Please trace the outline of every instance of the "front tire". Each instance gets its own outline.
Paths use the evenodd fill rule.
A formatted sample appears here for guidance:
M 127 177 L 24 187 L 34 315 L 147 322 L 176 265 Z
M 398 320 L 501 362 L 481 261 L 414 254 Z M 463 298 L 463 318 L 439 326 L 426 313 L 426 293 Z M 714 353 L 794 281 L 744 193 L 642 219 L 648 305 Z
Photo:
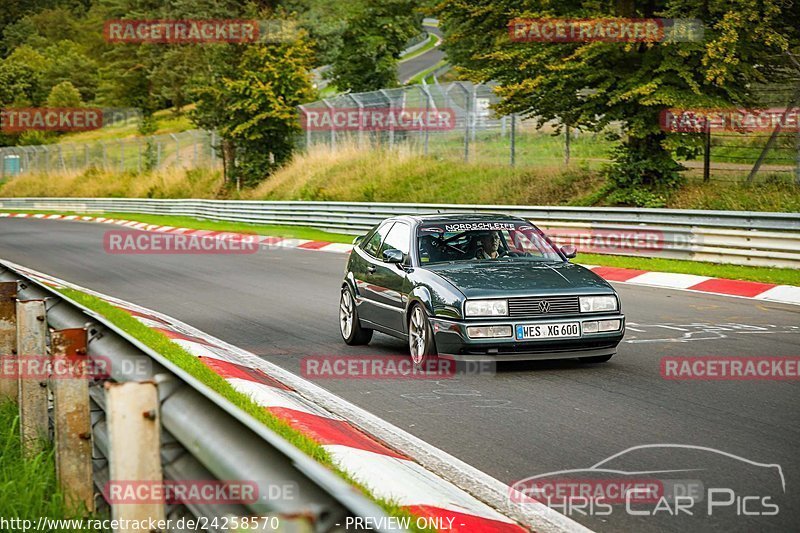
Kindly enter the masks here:
M 408 330 L 409 349 L 414 366 L 420 367 L 424 366 L 427 362 L 436 358 L 438 352 L 436 348 L 432 329 L 425 310 L 420 304 L 414 303 L 409 314 Z
M 578 358 L 578 362 L 585 364 L 595 364 L 604 363 L 610 360 L 615 354 L 611 354 L 609 355 L 598 356 L 590 357 L 584 357 Z
M 355 299 L 351 290 L 348 286 L 344 286 L 341 291 L 339 317 L 340 332 L 345 343 L 349 345 L 364 345 L 369 343 L 373 334 L 373 329 L 363 328 L 360 324 L 355 303 Z

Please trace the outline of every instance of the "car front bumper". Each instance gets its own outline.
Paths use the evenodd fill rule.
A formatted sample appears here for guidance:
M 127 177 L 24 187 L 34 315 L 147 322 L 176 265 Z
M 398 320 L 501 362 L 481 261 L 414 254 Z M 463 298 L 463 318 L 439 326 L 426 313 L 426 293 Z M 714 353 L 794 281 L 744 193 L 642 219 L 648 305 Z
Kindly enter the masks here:
M 487 361 L 541 360 L 586 357 L 596 357 L 615 354 L 617 346 L 624 336 L 625 317 L 620 313 L 596 316 L 562 317 L 547 319 L 503 319 L 459 321 L 431 318 L 437 350 L 442 357 L 460 360 Z M 470 338 L 467 333 L 467 326 L 484 326 L 511 325 L 513 334 L 517 325 L 537 325 L 560 324 L 568 322 L 581 322 L 580 337 L 573 337 L 518 340 L 514 337 L 490 338 Z M 597 333 L 584 333 L 583 322 L 620 319 L 620 329 L 616 331 Z

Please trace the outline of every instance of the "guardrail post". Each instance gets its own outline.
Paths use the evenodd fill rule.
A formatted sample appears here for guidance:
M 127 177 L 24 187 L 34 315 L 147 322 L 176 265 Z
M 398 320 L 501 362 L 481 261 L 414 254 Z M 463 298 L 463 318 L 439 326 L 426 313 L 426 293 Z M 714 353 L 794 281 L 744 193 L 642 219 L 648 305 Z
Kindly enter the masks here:
M 54 368 L 66 370 L 57 372 L 50 381 L 54 399 L 55 452 L 57 479 L 70 504 L 84 505 L 86 511 L 90 513 L 94 511 L 94 501 L 90 407 L 88 381 L 91 377 L 86 371 L 86 364 L 90 362 L 86 354 L 87 332 L 82 328 L 60 330 L 53 332 L 51 337 L 52 357 Z
M 106 392 L 106 411 L 109 445 L 108 457 L 110 472 L 108 492 L 111 496 L 112 520 L 147 521 L 151 518 L 156 521 L 165 519 L 164 503 L 150 500 L 142 502 L 122 503 L 114 499 L 114 492 L 124 492 L 118 489 L 145 484 L 161 485 L 163 478 L 160 457 L 160 429 L 161 423 L 157 387 L 153 382 L 137 382 L 115 383 L 107 382 L 105 386 Z
M 44 300 L 17 301 L 17 342 L 18 358 L 23 361 L 19 384 L 19 408 L 21 437 L 24 453 L 30 457 L 40 451 L 41 440 L 47 438 L 49 427 L 47 385 L 45 375 L 37 375 L 45 369 L 46 356 L 46 338 L 47 328 L 45 304 Z
M 0 282 L 0 370 L 0 400 L 9 399 L 16 401 L 18 397 L 18 391 L 19 387 L 15 369 L 16 343 L 16 320 L 15 305 L 17 293 L 17 281 L 10 282 Z

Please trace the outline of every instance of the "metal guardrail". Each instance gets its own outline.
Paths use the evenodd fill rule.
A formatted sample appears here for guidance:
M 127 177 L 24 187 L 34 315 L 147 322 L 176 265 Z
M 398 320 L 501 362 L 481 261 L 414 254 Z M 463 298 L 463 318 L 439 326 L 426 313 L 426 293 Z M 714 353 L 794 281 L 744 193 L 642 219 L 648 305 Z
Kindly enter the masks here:
M 668 258 L 770 267 L 800 268 L 800 213 L 658 209 L 562 207 L 502 205 L 371 203 L 286 201 L 242 201 L 182 199 L 50 198 L 0 198 L 0 209 L 65 211 L 98 213 L 109 212 L 185 216 L 210 220 L 311 227 L 351 234 L 363 233 L 382 219 L 400 214 L 465 213 L 488 212 L 513 214 L 530 220 L 542 227 L 559 243 L 572 242 L 585 251 L 610 254 Z
M 157 415 L 150 415 L 161 424 L 160 458 L 165 480 L 181 481 L 214 480 L 251 480 L 259 485 L 259 498 L 255 502 L 200 504 L 194 502 L 166 506 L 165 517 L 173 519 L 173 527 L 180 517 L 206 518 L 209 524 L 221 524 L 224 517 L 278 516 L 281 521 L 280 531 L 343 531 L 346 516 L 374 517 L 374 524 L 391 524 L 382 509 L 330 470 L 314 461 L 277 434 L 241 410 L 177 365 L 90 310 L 0 262 L 0 281 L 16 284 L 16 300 L 44 300 L 46 307 L 46 324 L 55 332 L 77 328 L 85 329 L 85 355 L 94 360 L 106 361 L 110 370 L 109 379 L 94 380 L 90 386 L 94 484 L 101 494 L 115 468 L 109 464 L 110 444 L 106 397 L 107 383 L 156 383 L 158 395 Z M 296 488 L 290 495 L 272 496 L 268 488 L 288 484 Z M 221 531 L 228 526 L 208 527 L 208 531 Z M 0 290 L 0 296 L 9 296 L 7 291 Z

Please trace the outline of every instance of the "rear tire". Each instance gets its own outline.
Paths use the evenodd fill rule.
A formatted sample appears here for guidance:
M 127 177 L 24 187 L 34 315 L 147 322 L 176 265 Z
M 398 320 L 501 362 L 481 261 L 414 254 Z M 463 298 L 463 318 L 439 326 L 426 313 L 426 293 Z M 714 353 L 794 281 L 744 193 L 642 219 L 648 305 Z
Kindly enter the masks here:
M 340 332 L 345 343 L 349 345 L 364 345 L 369 343 L 373 334 L 373 329 L 363 328 L 360 324 L 355 303 L 355 299 L 349 286 L 344 286 L 341 291 L 340 300 L 339 318 Z
M 578 362 L 585 364 L 595 364 L 604 363 L 610 360 L 615 354 L 611 354 L 609 355 L 598 356 L 590 357 L 584 357 L 578 358 Z
M 424 307 L 418 303 L 414 303 L 409 314 L 408 325 L 408 333 L 409 349 L 412 360 L 415 366 L 422 367 L 437 357 L 438 353 L 436 347 L 432 329 Z

